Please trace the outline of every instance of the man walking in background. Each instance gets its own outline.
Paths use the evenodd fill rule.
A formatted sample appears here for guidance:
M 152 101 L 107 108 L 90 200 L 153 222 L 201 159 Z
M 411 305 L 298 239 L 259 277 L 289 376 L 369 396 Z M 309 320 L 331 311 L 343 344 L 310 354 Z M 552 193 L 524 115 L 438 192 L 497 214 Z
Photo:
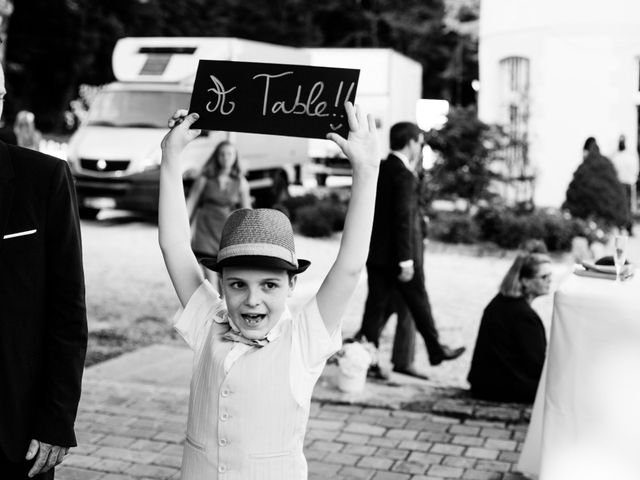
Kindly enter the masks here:
M 414 166 L 421 157 L 423 144 L 423 133 L 417 125 L 409 122 L 401 122 L 392 126 L 390 132 L 391 153 L 381 164 L 378 182 L 374 221 L 367 266 L 369 290 L 361 327 L 357 337 L 364 337 L 378 347 L 380 335 L 388 317 L 391 303 L 396 298 L 404 303 L 412 317 L 416 328 L 424 339 L 431 365 L 438 365 L 444 361 L 457 358 L 465 351 L 464 347 L 453 349 L 441 344 L 434 322 L 425 285 L 423 266 L 423 248 L 422 215 L 418 206 L 418 184 Z M 375 364 L 370 371 L 370 376 L 386 379 L 389 375 Z M 405 366 L 396 366 L 395 371 L 425 378 L 414 369 L 402 371 Z
M 0 143 L 0 478 L 15 480 L 31 478 L 54 479 L 54 466 L 61 462 L 69 447 L 75 446 L 74 424 L 80 397 L 81 382 L 87 343 L 87 331 L 80 229 L 73 180 L 66 162 L 35 151 Z M 0 116 L 5 93 L 4 73 L 0 65 Z

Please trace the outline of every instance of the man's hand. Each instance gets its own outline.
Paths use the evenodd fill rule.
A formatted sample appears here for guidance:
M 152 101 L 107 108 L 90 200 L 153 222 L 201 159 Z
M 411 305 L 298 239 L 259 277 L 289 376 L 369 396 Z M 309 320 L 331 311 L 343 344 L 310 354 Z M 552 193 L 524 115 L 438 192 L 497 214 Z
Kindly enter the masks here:
M 40 473 L 44 473 L 62 462 L 64 457 L 68 451 L 68 447 L 55 446 L 47 443 L 32 439 L 26 456 L 26 460 L 32 460 L 37 455 L 35 462 L 28 474 L 30 478 Z
M 414 275 L 414 268 L 413 264 L 408 264 L 410 265 L 401 266 L 400 269 L 400 273 L 398 276 L 399 281 L 403 283 L 409 282 L 412 279 Z

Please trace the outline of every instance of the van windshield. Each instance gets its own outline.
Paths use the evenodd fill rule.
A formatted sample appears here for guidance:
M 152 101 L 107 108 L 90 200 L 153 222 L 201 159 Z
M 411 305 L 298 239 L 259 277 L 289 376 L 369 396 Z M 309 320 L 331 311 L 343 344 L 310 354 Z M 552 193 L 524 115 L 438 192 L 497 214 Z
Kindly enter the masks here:
M 92 104 L 88 116 L 88 125 L 139 128 L 167 128 L 167 122 L 171 115 L 179 108 L 188 109 L 190 102 L 190 93 L 184 92 L 150 91 L 130 90 L 132 91 L 103 91 L 98 94 Z

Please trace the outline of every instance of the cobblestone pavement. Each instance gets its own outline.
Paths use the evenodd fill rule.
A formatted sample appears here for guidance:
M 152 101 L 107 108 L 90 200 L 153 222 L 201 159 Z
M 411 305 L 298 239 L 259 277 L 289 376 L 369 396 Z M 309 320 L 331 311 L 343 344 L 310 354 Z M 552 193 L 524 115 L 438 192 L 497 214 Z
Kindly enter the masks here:
M 430 480 L 454 478 L 476 480 L 524 478 L 513 472 L 526 430 L 526 422 L 466 420 L 424 413 L 347 405 L 325 404 L 313 402 L 305 445 L 311 480 L 357 480 Z M 187 388 L 170 388 L 131 383 L 88 379 L 84 383 L 84 391 L 77 422 L 78 447 L 72 450 L 56 473 L 57 480 L 178 479 L 186 419 L 188 392 Z M 513 418 L 515 409 L 503 408 L 498 416 Z

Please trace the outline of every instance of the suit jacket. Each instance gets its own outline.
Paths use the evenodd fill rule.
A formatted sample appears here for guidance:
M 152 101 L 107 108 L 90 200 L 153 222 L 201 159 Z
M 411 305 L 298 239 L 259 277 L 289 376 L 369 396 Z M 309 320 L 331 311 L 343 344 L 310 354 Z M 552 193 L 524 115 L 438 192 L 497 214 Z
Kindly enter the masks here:
M 87 341 L 87 330 L 80 230 L 73 180 L 66 162 L 40 153 L 0 142 L 0 448 L 11 461 L 24 459 L 31 438 L 62 446 L 76 446 L 73 426 L 78 406 Z
M 399 262 L 411 259 L 416 264 L 422 265 L 423 248 L 422 243 L 421 220 L 418 206 L 417 179 L 410 170 L 406 168 L 402 160 L 391 153 L 387 158 L 381 162 L 378 180 L 375 210 L 369 253 L 367 262 L 368 266 L 398 269 Z

